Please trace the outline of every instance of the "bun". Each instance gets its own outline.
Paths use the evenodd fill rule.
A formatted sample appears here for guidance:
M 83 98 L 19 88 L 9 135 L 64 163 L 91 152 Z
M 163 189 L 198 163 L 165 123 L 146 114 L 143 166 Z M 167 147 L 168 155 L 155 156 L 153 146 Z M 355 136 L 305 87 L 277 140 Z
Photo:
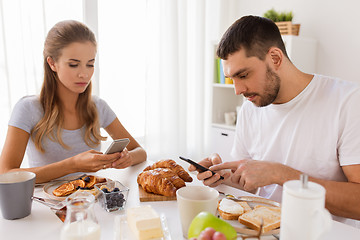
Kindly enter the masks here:
M 177 175 L 171 170 L 166 168 L 155 168 L 157 169 L 148 170 L 141 172 L 138 176 L 137 181 L 146 192 L 148 192 L 166 196 L 176 196 L 176 190 L 184 186 L 185 186 L 185 182 Z
M 241 215 L 238 219 L 239 222 L 248 227 L 254 229 L 258 231 L 260 228 L 261 223 L 261 219 L 263 220 L 263 224 L 262 233 L 267 232 L 273 229 L 280 227 L 281 211 L 282 210 L 278 207 L 256 206 L 255 206 L 253 210 L 247 212 Z
M 218 202 L 218 211 L 221 217 L 226 220 L 236 220 L 240 217 L 239 216 L 246 212 L 251 211 L 251 207 L 249 206 L 247 202 L 237 202 L 230 199 L 225 198 Z
M 186 182 L 192 182 L 193 179 L 192 178 L 189 174 L 189 173 L 185 171 L 183 167 L 178 164 L 173 160 L 169 159 L 165 159 L 167 160 L 161 160 L 145 168 L 144 171 L 159 168 L 166 168 L 170 169 L 175 172 L 178 176 Z

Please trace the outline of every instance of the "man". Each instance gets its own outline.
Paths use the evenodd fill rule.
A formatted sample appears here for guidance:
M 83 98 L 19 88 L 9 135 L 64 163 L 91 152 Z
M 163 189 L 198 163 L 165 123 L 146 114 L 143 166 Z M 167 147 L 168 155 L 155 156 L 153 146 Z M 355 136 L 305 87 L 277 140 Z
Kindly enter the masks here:
M 214 154 L 199 163 L 219 173 L 212 176 L 209 171 L 198 174 L 198 179 L 203 180 L 204 184 L 214 187 L 224 182 L 250 192 L 258 191 L 259 195 L 277 201 L 281 201 L 282 187 L 285 181 L 299 179 L 302 173 L 309 175 L 309 180 L 320 184 L 326 188 L 326 208 L 334 215 L 339 216 L 334 219 L 345 222 L 345 218 L 360 219 L 360 106 L 360 88 L 357 84 L 319 75 L 305 73 L 296 68 L 289 59 L 278 28 L 270 19 L 253 16 L 245 16 L 235 22 L 222 37 L 216 54 L 223 60 L 224 75 L 233 79 L 236 95 L 242 94 L 246 99 L 239 113 L 232 155 L 236 161 L 223 163 L 219 155 Z M 219 180 L 221 174 L 226 180 Z M 225 169 L 231 169 L 231 171 L 220 171 Z M 192 166 L 188 170 L 196 170 Z

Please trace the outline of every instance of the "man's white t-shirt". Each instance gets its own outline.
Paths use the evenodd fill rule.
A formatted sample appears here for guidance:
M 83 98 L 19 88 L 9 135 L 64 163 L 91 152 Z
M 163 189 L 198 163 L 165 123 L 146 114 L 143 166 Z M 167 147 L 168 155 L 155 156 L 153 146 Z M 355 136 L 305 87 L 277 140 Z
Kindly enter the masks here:
M 341 166 L 360 164 L 360 89 L 358 84 L 315 74 L 313 79 L 303 91 L 289 102 L 282 104 L 273 104 L 263 107 L 258 107 L 246 100 L 239 112 L 236 128 L 236 133 L 231 155 L 235 160 L 246 159 L 263 160 L 281 163 L 303 172 L 311 176 L 327 180 L 340 181 L 348 181 L 343 172 Z M 281 202 L 282 196 L 282 187 L 274 184 L 259 189 L 259 194 L 263 197 Z
M 70 149 L 66 149 L 57 142 L 51 140 L 47 137 L 44 137 L 42 141 L 45 153 L 42 153 L 36 149 L 35 145 L 31 137 L 29 138 L 26 151 L 29 162 L 29 167 L 37 167 L 47 165 L 76 155 L 91 149 L 100 150 L 100 144 L 96 147 L 92 148 L 87 145 L 84 140 L 84 126 L 81 129 L 71 130 L 62 129 L 62 139 L 64 143 L 70 147 Z M 14 107 L 8 125 L 19 128 L 29 133 L 43 116 L 44 113 L 38 96 L 25 96 L 19 100 Z M 116 115 L 115 114 L 105 101 L 93 95 L 93 100 L 97 108 L 99 117 L 100 127 L 105 128 L 116 119 Z

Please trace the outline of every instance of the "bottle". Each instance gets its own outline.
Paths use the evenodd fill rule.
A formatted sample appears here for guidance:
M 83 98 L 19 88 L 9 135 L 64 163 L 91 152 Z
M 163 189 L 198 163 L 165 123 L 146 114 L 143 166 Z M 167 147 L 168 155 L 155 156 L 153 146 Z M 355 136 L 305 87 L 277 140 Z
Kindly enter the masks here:
M 101 234 L 100 227 L 95 216 L 93 208 L 95 202 L 95 198 L 92 194 L 85 192 L 76 192 L 68 197 L 66 200 L 67 204 L 67 211 L 66 216 L 63 227 L 61 233 L 60 240 L 100 240 Z

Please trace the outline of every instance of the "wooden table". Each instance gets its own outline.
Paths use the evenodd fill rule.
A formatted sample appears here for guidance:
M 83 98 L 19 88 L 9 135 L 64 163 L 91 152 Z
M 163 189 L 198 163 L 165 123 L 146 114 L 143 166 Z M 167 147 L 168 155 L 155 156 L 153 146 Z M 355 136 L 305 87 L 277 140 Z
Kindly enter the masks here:
M 60 233 L 63 223 L 57 217 L 51 209 L 37 202 L 33 202 L 32 214 L 22 219 L 14 220 L 6 220 L 0 217 L 0 240 L 10 240 L 29 239 L 40 240 L 44 239 L 49 240 L 60 238 Z M 111 179 L 119 181 L 130 188 L 127 204 L 126 208 L 145 204 L 149 204 L 160 214 L 165 214 L 172 240 L 179 240 L 184 239 L 182 236 L 181 226 L 176 201 L 146 202 L 140 202 L 139 197 L 138 186 L 136 180 L 137 176 L 146 166 L 152 164 L 151 160 L 129 168 L 120 170 L 114 169 L 109 169 L 98 171 L 96 175 L 107 177 Z M 102 209 L 97 202 L 95 205 L 95 213 L 101 227 L 101 235 L 103 240 L 113 240 L 115 235 L 114 232 L 114 220 L 117 215 L 125 214 L 125 210 L 109 213 Z M 331 230 L 324 239 L 329 240 L 348 239 L 346 240 L 356 239 L 360 239 L 360 229 L 355 228 L 338 222 L 333 221 L 333 226 Z M 228 186 L 219 186 L 220 190 L 224 192 L 239 196 L 242 195 L 250 195 L 250 194 Z M 35 188 L 35 196 L 43 197 L 42 188 Z M 193 185 L 202 185 L 202 183 L 196 180 L 195 174 L 194 179 Z M 272 236 L 261 237 L 266 240 L 276 239 Z

